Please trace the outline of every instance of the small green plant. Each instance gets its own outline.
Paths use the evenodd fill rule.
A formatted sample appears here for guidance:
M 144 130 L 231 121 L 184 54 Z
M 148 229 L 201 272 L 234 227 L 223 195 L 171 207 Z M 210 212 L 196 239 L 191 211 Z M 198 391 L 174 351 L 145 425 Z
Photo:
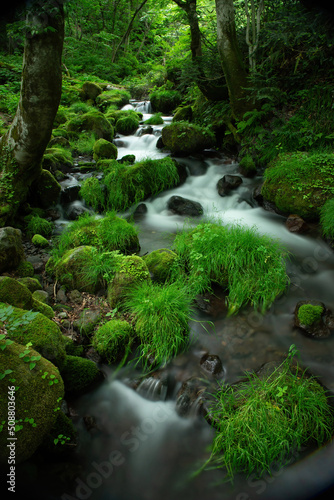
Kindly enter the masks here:
M 157 364 L 164 364 L 174 356 L 187 347 L 189 340 L 189 334 L 188 321 L 190 320 L 192 297 L 189 293 L 189 289 L 184 281 L 176 281 L 163 286 L 145 281 L 140 284 L 135 286 L 129 291 L 124 308 L 135 317 L 135 326 L 136 332 L 141 342 L 141 350 L 140 359 L 146 366 L 149 357 L 153 357 Z
M 43 236 L 45 238 L 50 237 L 52 233 L 54 228 L 54 224 L 41 217 L 38 215 L 35 215 L 26 217 L 27 223 L 27 232 L 30 237 L 34 236 L 36 234 Z
M 303 325 L 311 326 L 313 324 L 320 319 L 324 311 L 323 307 L 319 305 L 320 306 L 316 306 L 311 304 L 304 304 L 299 307 L 297 314 L 299 322 Z
M 59 444 L 64 445 L 66 442 L 70 441 L 71 438 L 67 436 L 62 435 L 64 434 L 59 434 L 57 438 L 55 438 L 53 442 L 56 446 L 59 442 Z
M 334 238 L 334 198 L 330 198 L 332 199 L 327 200 L 320 210 L 320 222 L 322 230 L 324 236 L 330 238 Z
M 48 385 L 53 386 L 51 385 L 58 384 L 59 382 L 59 381 L 56 377 L 56 376 L 52 374 L 48 374 L 50 373 L 46 371 L 45 370 L 41 377 L 42 379 L 47 381 L 49 382 L 48 383 Z M 40 373 L 42 373 L 42 370 L 40 370 Z M 49 381 L 48 380 L 48 375 L 50 380 Z
M 21 354 L 20 352 L 19 357 L 23 359 L 23 361 L 29 363 L 29 367 L 31 371 L 36 365 L 36 361 L 38 361 L 41 359 L 41 355 L 30 355 L 30 348 L 32 344 L 33 343 L 29 342 L 26 344 L 26 348 Z
M 272 371 L 260 376 L 255 373 L 246 374 L 248 380 L 229 386 L 222 386 L 214 396 L 215 400 L 209 412 L 210 417 L 216 429 L 216 434 L 212 446 L 211 456 L 198 473 L 209 465 L 215 468 L 224 468 L 227 473 L 227 479 L 233 479 L 234 475 L 239 472 L 259 477 L 266 472 L 270 474 L 270 467 L 274 463 L 284 466 L 289 460 L 294 451 L 298 451 L 304 446 L 315 443 L 319 446 L 331 439 L 334 423 L 333 412 L 328 403 L 326 392 L 314 377 L 310 377 L 292 361 L 295 350 L 291 350 L 285 360 Z
M 8 333 L 13 333 L 19 328 L 30 323 L 37 315 L 39 313 L 31 310 L 24 313 L 21 317 L 17 318 L 14 317 L 14 310 L 13 306 L 5 306 L 0 309 L 0 324 L 4 324 L 3 325 Z M 4 338 L 2 333 L 2 339 Z

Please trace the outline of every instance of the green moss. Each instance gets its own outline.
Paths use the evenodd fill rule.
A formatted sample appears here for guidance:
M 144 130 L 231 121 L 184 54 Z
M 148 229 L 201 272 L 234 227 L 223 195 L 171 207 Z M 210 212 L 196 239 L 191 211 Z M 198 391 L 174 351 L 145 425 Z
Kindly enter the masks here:
M 333 197 L 334 191 L 334 178 L 332 174 L 334 166 L 334 154 L 306 153 L 297 152 L 280 155 L 266 170 L 264 174 L 265 180 L 261 192 L 265 199 L 275 204 L 278 209 L 287 214 L 297 214 L 307 220 L 316 220 L 319 218 L 320 210 L 327 200 Z
M 30 309 L 32 306 L 32 294 L 25 285 L 10 277 L 4 276 L 0 276 L 0 302 L 4 302 L 16 307 L 24 309 Z
M 47 317 L 47 318 L 52 319 L 54 318 L 55 314 L 52 308 L 48 305 L 40 301 L 33 297 L 32 304 L 32 308 L 33 310 L 42 314 Z
M 57 366 L 61 365 L 65 356 L 65 350 L 62 333 L 56 323 L 47 318 L 44 314 L 39 313 L 30 321 L 28 323 L 25 321 L 20 324 L 20 320 L 25 316 L 27 311 L 19 308 L 14 307 L 14 310 L 11 317 L 11 321 L 15 322 L 17 326 L 14 331 L 8 332 L 8 337 L 21 344 L 25 345 L 29 342 L 31 342 L 34 349 L 40 353 L 44 357 L 49 360 Z M 0 310 L 6 308 L 6 304 L 0 303 Z
M 241 159 L 239 163 L 239 166 L 243 175 L 247 176 L 248 177 L 255 175 L 256 171 L 256 167 L 253 158 L 248 154 Z
M 150 100 L 154 111 L 161 112 L 166 114 L 170 114 L 181 102 L 182 98 L 181 94 L 177 91 L 169 90 L 157 90 L 150 94 Z
M 84 347 L 81 345 L 76 344 L 71 338 L 64 335 L 63 334 L 63 338 L 65 346 L 66 354 L 74 356 L 82 356 L 84 352 Z
M 30 291 L 32 293 L 33 293 L 37 290 L 41 290 L 42 286 L 38 279 L 30 277 L 24 277 L 22 278 L 18 278 L 17 281 L 22 284 L 26 286 Z
M 39 234 L 35 234 L 32 239 L 32 243 L 36 246 L 40 248 L 44 248 L 49 246 L 49 241 L 41 235 Z
M 150 272 L 153 276 L 153 279 L 158 282 L 163 283 L 168 279 L 171 273 L 171 269 L 175 260 L 177 256 L 176 253 L 168 249 L 160 249 L 154 251 L 143 257 L 144 260 Z
M 94 335 L 93 340 L 93 346 L 101 356 L 109 363 L 113 363 L 119 361 L 131 345 L 134 333 L 132 327 L 126 321 L 118 320 L 110 320 L 99 328 Z
M 71 169 L 73 165 L 73 160 L 70 151 L 60 148 L 53 147 L 46 149 L 42 162 L 42 168 L 51 172 L 54 174 L 58 170 L 62 171 L 63 170 L 67 171 Z
M 68 447 L 67 445 L 71 446 L 75 443 L 77 435 L 77 431 L 74 426 L 71 419 L 64 414 L 60 409 L 56 413 L 56 419 L 49 433 L 45 437 L 42 444 L 42 448 L 48 453 L 54 453 L 59 454 L 68 452 Z M 66 443 L 62 444 L 59 437 L 60 435 L 64 437 Z M 55 440 L 59 441 L 55 444 Z
M 59 198 L 61 187 L 52 174 L 48 170 L 42 169 L 41 173 L 39 177 L 33 184 L 30 196 L 33 203 L 44 208 L 48 208 L 52 205 L 56 204 Z
M 188 105 L 189 106 L 185 106 L 177 108 L 173 117 L 173 122 L 182 121 L 186 121 L 190 122 L 192 119 L 192 107 Z
M 97 97 L 102 93 L 102 89 L 97 83 L 93 82 L 86 81 L 83 85 L 80 94 L 83 100 L 87 100 L 92 99 L 90 100 L 96 101 Z
M 97 161 L 100 159 L 116 159 L 118 154 L 118 151 L 116 146 L 112 143 L 104 139 L 100 139 L 95 142 L 93 149 L 94 154 L 93 155 L 94 160 Z
M 323 315 L 324 310 L 322 306 L 317 306 L 309 304 L 304 304 L 299 307 L 297 315 L 299 320 L 300 324 L 310 326 L 321 319 L 322 313 Z
M 327 200 L 320 210 L 320 222 L 322 230 L 324 236 L 330 238 L 334 238 L 334 198 L 329 198 L 331 199 Z
M 110 123 L 105 116 L 101 112 L 97 111 L 92 111 L 79 116 L 78 116 L 69 121 L 67 125 L 67 132 L 82 132 L 83 130 L 87 130 L 92 131 L 97 139 L 102 138 L 111 141 L 114 135 L 114 130 Z
M 121 134 L 124 135 L 130 135 L 134 133 L 137 129 L 139 126 L 139 120 L 134 117 L 133 115 L 129 115 L 119 119 L 116 123 L 116 131 Z
M 186 122 L 176 122 L 166 126 L 162 130 L 162 139 L 165 146 L 174 154 L 180 154 L 185 155 L 194 154 L 211 147 L 215 144 L 215 139 L 213 133 L 197 125 Z
M 88 261 L 94 257 L 94 247 L 86 245 L 70 249 L 64 254 L 57 263 L 54 269 L 57 278 L 62 285 L 69 289 L 76 289 L 80 291 L 85 291 L 89 293 L 96 293 L 96 288 L 88 277 L 84 275 L 83 270 Z
M 97 104 L 100 108 L 100 109 L 105 110 L 111 106 L 114 106 L 118 108 L 122 108 L 124 106 L 129 103 L 131 96 L 127 91 L 116 89 L 111 90 L 107 90 L 102 93 L 98 96 L 96 100 Z
M 16 432 L 15 451 L 17 464 L 31 457 L 36 450 L 42 443 L 44 438 L 51 430 L 55 422 L 56 416 L 55 410 L 64 394 L 64 388 L 62 379 L 56 367 L 44 358 L 38 360 L 34 368 L 30 369 L 29 364 L 19 357 L 24 352 L 26 348 L 14 342 L 11 346 L 6 346 L 4 350 L 0 349 L 0 373 L 4 373 L 7 368 L 13 372 L 6 376 L 0 385 L 0 413 L 4 418 L 8 411 L 8 386 L 16 385 L 17 389 L 15 393 L 15 419 L 22 428 Z M 9 456 L 7 424 L 0 433 L 0 464 L 8 464 L 8 456 Z M 35 350 L 30 349 L 29 356 L 39 356 Z M 49 384 L 51 380 L 57 381 L 57 383 Z M 42 373 L 47 373 L 46 377 L 42 378 Z M 12 384 L 8 379 L 15 380 Z M 5 341 L 0 341 L 3 347 Z
M 65 390 L 65 394 L 68 396 L 78 396 L 91 389 L 93 385 L 102 380 L 103 376 L 93 361 L 76 356 L 67 355 L 64 363 L 61 368 L 61 375 L 64 382 Z
M 119 256 L 115 258 L 118 260 L 117 270 L 112 280 L 109 282 L 107 294 L 108 302 L 111 308 L 121 305 L 124 300 L 129 289 L 133 286 L 143 282 L 144 281 L 150 281 L 150 276 L 149 271 L 145 262 L 141 257 L 133 255 L 128 256 Z
M 32 264 L 30 263 L 32 262 L 26 261 L 25 260 L 20 263 L 16 270 L 16 272 L 19 276 L 23 278 L 28 277 L 33 277 L 34 275 L 34 269 Z
M 145 124 L 152 125 L 159 125 L 164 123 L 164 121 L 161 115 L 161 113 L 156 113 L 153 115 L 148 119 L 144 122 Z
M 36 234 L 38 234 L 46 238 L 51 236 L 54 228 L 54 224 L 41 217 L 38 215 L 29 215 L 24 218 L 27 223 L 26 229 L 29 236 L 31 237 Z
M 37 290 L 32 292 L 32 297 L 40 302 L 42 302 L 46 304 L 48 303 L 48 294 L 41 289 L 41 285 Z

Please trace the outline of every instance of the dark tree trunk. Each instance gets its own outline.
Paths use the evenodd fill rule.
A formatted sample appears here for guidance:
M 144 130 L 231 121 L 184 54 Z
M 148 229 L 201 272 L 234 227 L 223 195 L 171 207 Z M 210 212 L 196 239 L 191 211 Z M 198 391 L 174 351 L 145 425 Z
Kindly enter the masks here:
M 27 28 L 23 61 L 20 101 L 11 127 L 0 143 L 0 226 L 10 223 L 14 218 L 19 207 L 27 198 L 29 187 L 41 174 L 41 162 L 46 147 L 50 139 L 54 120 L 60 102 L 62 77 L 61 72 L 61 59 L 64 35 L 64 21 L 63 0 L 53 1 L 49 10 L 34 8 L 27 14 Z

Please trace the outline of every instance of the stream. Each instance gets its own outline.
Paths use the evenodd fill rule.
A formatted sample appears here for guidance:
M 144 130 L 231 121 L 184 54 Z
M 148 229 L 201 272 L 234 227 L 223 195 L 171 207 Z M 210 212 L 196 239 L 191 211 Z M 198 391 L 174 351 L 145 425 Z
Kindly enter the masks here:
M 272 475 L 258 480 L 236 476 L 234 484 L 222 483 L 223 473 L 218 470 L 207 471 L 190 481 L 190 474 L 202 465 L 209 456 L 208 448 L 215 432 L 198 412 L 196 401 L 184 417 L 177 409 L 179 389 L 189 378 L 200 379 L 205 387 L 217 379 L 222 383 L 233 383 L 241 378 L 245 371 L 256 370 L 264 363 L 277 359 L 277 355 L 287 352 L 291 344 L 295 344 L 301 355 L 301 361 L 325 386 L 334 392 L 334 337 L 319 341 L 308 338 L 293 328 L 293 313 L 296 303 L 304 298 L 324 301 L 326 307 L 334 311 L 334 253 L 314 230 L 306 236 L 290 233 L 285 226 L 285 218 L 260 208 L 252 196 L 254 188 L 261 183 L 261 176 L 250 179 L 243 177 L 243 183 L 228 196 L 222 197 L 217 193 L 216 182 L 226 174 L 239 174 L 238 163 L 229 158 L 205 152 L 195 158 L 175 158 L 186 165 L 188 176 L 184 184 L 145 201 L 147 213 L 134 216 L 140 232 L 141 255 L 156 249 L 170 247 L 173 235 L 184 226 L 186 218 L 172 213 L 166 208 L 168 199 L 174 194 L 201 203 L 205 213 L 189 223 L 195 224 L 205 218 L 220 217 L 224 222 L 256 227 L 259 233 L 280 239 L 291 254 L 287 266 L 291 284 L 288 292 L 276 301 L 267 314 L 263 316 L 246 307 L 236 317 L 227 317 L 223 301 L 217 297 L 209 311 L 198 309 L 191 323 L 191 345 L 187 352 L 176 357 L 159 377 L 150 377 L 138 384 L 140 373 L 131 366 L 115 371 L 115 367 L 103 367 L 107 379 L 96 389 L 70 403 L 76 414 L 74 422 L 78 430 L 78 448 L 63 464 L 35 464 L 31 460 L 22 468 L 29 481 L 37 480 L 36 488 L 45 500 L 93 499 L 98 500 L 142 500 L 289 499 L 293 500 L 313 498 L 332 482 L 333 445 L 307 454 L 299 452 L 283 470 L 273 466 Z M 133 153 L 138 161 L 145 158 L 160 158 L 167 155 L 155 146 L 163 126 L 172 120 L 164 116 L 165 124 L 154 127 L 153 134 L 140 135 L 140 128 L 135 135 L 115 139 L 119 158 Z M 200 360 L 205 352 L 219 357 L 224 368 L 215 378 L 201 367 Z M 133 103 L 124 108 L 144 112 L 144 121 L 151 116 L 149 103 Z M 88 174 L 74 173 L 62 186 L 80 183 Z M 60 227 L 67 222 L 65 218 L 57 222 Z M 87 426 L 87 416 L 95 423 Z M 73 201 L 78 206 L 83 202 Z

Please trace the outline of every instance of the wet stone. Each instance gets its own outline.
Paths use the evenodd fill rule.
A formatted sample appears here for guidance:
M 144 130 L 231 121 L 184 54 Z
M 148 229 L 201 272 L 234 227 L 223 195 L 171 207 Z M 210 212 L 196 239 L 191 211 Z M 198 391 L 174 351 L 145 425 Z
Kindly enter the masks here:
M 223 370 L 223 368 L 222 363 L 220 359 L 217 355 L 206 354 L 201 358 L 200 363 L 201 367 L 207 372 L 211 374 L 211 375 L 215 375 L 222 374 Z
M 224 177 L 219 180 L 217 184 L 218 194 L 223 197 L 229 194 L 230 190 L 233 190 L 239 187 L 242 183 L 243 182 L 241 177 L 240 176 L 232 175 L 225 175 Z
M 201 204 L 197 202 L 178 196 L 172 196 L 167 203 L 167 208 L 173 212 L 179 215 L 194 216 L 199 216 L 203 214 L 203 208 Z
M 334 316 L 331 310 L 327 309 L 324 303 L 318 301 L 312 300 L 310 301 L 304 300 L 297 303 L 295 308 L 294 315 L 294 327 L 299 329 L 305 336 L 320 340 L 328 338 L 333 333 L 334 329 Z M 302 324 L 299 319 L 298 312 L 301 306 L 308 304 L 315 306 L 321 306 L 323 310 L 321 317 L 310 325 Z
M 289 231 L 295 233 L 304 233 L 308 231 L 309 227 L 307 223 L 298 215 L 294 214 L 291 215 L 290 214 L 286 221 L 286 226 Z

